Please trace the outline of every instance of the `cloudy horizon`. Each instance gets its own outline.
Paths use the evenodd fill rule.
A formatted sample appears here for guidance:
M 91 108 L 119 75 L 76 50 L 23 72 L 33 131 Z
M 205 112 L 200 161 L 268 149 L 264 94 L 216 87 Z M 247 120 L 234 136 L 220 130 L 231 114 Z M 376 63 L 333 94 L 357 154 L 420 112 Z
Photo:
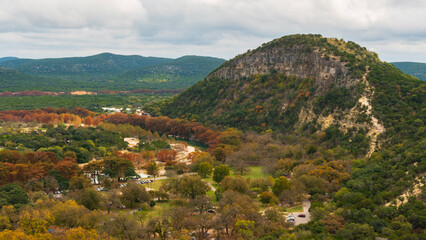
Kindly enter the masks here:
M 342 38 L 346 41 L 353 41 L 377 53 L 383 61 L 407 61 L 426 62 L 426 1 L 420 0 L 379 0 L 375 1 L 361 0 L 301 0 L 297 1 L 281 0 L 140 0 L 76 0 L 72 1 L 58 0 L 18 0 L 14 1 L 0 0 L 0 57 L 12 56 L 23 58 L 45 58 L 87 56 L 107 52 L 116 54 L 167 57 L 175 58 L 185 55 L 209 56 L 229 59 L 250 49 L 254 49 L 263 43 L 289 34 L 306 33 L 320 34 L 326 37 Z

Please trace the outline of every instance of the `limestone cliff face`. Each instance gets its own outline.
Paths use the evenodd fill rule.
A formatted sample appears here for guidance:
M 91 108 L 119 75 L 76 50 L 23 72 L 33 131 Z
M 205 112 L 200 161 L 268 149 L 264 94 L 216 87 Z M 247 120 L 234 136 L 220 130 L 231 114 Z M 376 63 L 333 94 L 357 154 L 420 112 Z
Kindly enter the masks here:
M 224 65 L 220 68 L 209 75 L 209 79 L 214 76 L 224 79 L 238 79 L 254 75 L 267 74 L 273 71 L 289 76 L 295 76 L 301 78 L 308 78 L 312 79 L 314 84 L 317 89 L 316 94 L 320 93 L 328 89 L 331 84 L 340 87 L 347 87 L 352 86 L 359 82 L 359 79 L 353 79 L 349 74 L 349 69 L 341 62 L 339 57 L 333 56 L 326 56 L 318 50 L 313 50 L 310 52 L 305 52 L 302 46 L 277 46 L 271 48 L 251 51 L 237 57 Z

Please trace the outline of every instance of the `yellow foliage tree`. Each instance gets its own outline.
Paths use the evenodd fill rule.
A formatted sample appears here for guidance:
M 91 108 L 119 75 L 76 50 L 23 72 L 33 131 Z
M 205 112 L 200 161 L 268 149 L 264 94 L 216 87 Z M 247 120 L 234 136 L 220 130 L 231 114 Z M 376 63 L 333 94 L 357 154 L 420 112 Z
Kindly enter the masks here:
M 51 234 L 47 233 L 31 235 L 27 235 L 23 232 L 19 230 L 13 230 L 15 231 L 10 230 L 7 230 L 0 232 L 0 240 L 53 240 L 53 238 Z
M 83 218 L 84 215 L 88 214 L 89 210 L 87 209 L 83 206 L 79 205 L 73 200 L 69 200 L 63 203 L 59 202 L 52 208 L 52 212 L 55 219 L 55 225 L 72 228 L 78 226 L 79 224 L 79 220 Z
M 76 228 L 75 228 L 68 230 L 65 234 L 65 240 L 83 240 L 81 239 L 88 240 L 97 240 L 102 238 L 97 234 L 97 233 L 95 230 L 91 229 L 92 230 L 87 230 L 80 227 Z
M 31 209 L 29 210 L 25 210 L 21 212 L 20 216 L 19 225 L 22 230 L 27 234 L 32 235 L 43 233 L 46 233 L 47 231 L 48 226 L 52 225 L 54 221 L 54 218 L 51 212 L 47 210 L 44 210 L 40 211 Z

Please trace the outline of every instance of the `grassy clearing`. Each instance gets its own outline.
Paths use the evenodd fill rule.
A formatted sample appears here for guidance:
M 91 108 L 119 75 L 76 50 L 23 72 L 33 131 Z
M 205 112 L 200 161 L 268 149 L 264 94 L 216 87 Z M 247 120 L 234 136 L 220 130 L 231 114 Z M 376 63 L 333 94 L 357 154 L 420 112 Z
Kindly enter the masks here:
M 148 212 L 146 220 L 147 219 L 163 215 L 164 213 L 165 212 L 172 207 L 170 201 L 166 202 L 157 202 L 157 204 Z
M 254 166 L 256 167 L 249 167 L 250 171 L 242 176 L 243 178 L 248 179 L 248 178 L 255 179 L 265 177 L 271 176 L 270 175 L 263 173 L 262 167 Z M 213 187 L 217 189 L 219 186 L 219 184 L 215 182 L 212 178 L 212 176 L 208 178 L 203 178 L 203 180 L 209 182 Z M 231 168 L 231 176 L 239 176 L 239 174 L 236 174 Z
M 264 173 L 263 171 L 263 167 L 257 166 L 253 166 L 248 168 L 249 170 L 246 174 L 242 175 L 245 178 L 249 178 L 253 179 L 265 177 L 269 176 L 269 175 Z M 231 176 L 235 176 L 239 175 L 231 168 Z
M 146 185 L 145 186 L 149 188 L 151 188 L 157 191 L 159 190 L 159 189 L 163 183 L 164 182 L 168 181 L 168 179 L 164 179 L 160 180 L 156 180 L 153 182 Z
M 299 205 L 301 206 L 296 206 L 288 208 L 284 208 L 282 209 L 286 212 L 290 212 L 288 213 L 293 212 L 303 212 L 303 206 Z
M 211 190 L 210 190 L 205 194 L 210 197 L 213 204 L 219 203 L 218 202 L 216 198 L 215 192 Z

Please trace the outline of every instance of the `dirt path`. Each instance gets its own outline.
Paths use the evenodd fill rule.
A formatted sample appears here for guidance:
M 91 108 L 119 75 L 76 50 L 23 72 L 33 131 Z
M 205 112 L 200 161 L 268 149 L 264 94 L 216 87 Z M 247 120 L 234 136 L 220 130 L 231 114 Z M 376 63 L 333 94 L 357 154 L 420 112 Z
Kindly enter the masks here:
M 421 194 L 422 193 L 422 189 L 424 185 L 423 181 L 421 180 L 424 179 L 424 175 L 415 178 L 415 181 L 418 183 L 414 184 L 412 191 L 411 189 L 407 190 L 394 200 L 396 200 L 396 206 L 398 207 L 402 204 L 404 204 L 408 202 L 409 197 L 413 196 L 417 196 Z M 391 202 L 389 202 L 385 204 L 385 206 L 389 206 L 393 203 Z
M 216 188 L 209 182 L 207 182 L 207 185 L 210 187 L 213 192 L 216 192 Z
M 367 134 L 367 136 L 371 138 L 370 144 L 370 148 L 367 154 L 367 157 L 371 156 L 371 154 L 375 151 L 377 147 L 377 143 L 378 135 L 379 135 L 385 131 L 385 130 L 384 126 L 380 124 L 377 118 L 373 116 L 372 112 L 371 99 L 374 95 L 374 89 L 369 83 L 367 80 L 367 76 L 369 72 L 368 66 L 367 65 L 367 70 L 365 74 L 363 76 L 363 81 L 366 85 L 366 91 L 364 91 L 363 96 L 358 100 L 361 104 L 362 105 L 367 107 L 367 109 L 366 113 L 371 117 L 371 121 L 373 125 L 372 127 Z

